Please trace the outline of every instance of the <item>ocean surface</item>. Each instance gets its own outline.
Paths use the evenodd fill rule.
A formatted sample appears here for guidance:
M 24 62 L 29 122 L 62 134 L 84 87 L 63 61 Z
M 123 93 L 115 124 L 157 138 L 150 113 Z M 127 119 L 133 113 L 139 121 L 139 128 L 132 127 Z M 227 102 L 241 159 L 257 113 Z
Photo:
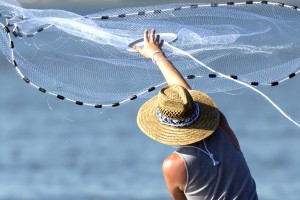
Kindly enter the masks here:
M 0 200 L 150 200 L 166 200 L 170 199 L 162 174 L 161 165 L 165 157 L 172 153 L 174 149 L 151 140 L 140 132 L 136 124 L 136 115 L 139 107 L 143 104 L 143 100 L 139 100 L 133 104 L 128 104 L 117 109 L 97 110 L 87 107 L 80 107 L 67 102 L 60 101 L 53 97 L 42 94 L 25 84 L 7 62 L 2 54 L 0 56 Z M 268 102 L 258 95 L 248 90 L 243 90 L 231 95 L 222 93 L 212 95 L 219 107 L 226 115 L 241 144 L 242 149 L 257 185 L 257 190 L 261 200 L 300 200 L 300 129 L 290 122 L 275 110 Z M 291 116 L 300 121 L 299 91 L 300 75 L 275 88 L 267 88 L 262 90 L 267 94 Z M 81 8 L 76 5 L 62 5 L 63 9 L 67 9 L 85 14 L 94 12 L 95 7 L 90 9 Z M 123 0 L 123 3 L 106 5 L 102 7 L 123 7 L 128 6 Z M 49 4 L 45 5 L 36 3 L 36 7 L 44 8 L 59 6 Z M 136 1 L 138 5 L 147 5 L 149 1 Z M 35 4 L 25 4 L 26 7 L 35 7 Z M 159 1 L 150 1 L 153 5 Z M 133 1 L 128 1 L 132 7 Z

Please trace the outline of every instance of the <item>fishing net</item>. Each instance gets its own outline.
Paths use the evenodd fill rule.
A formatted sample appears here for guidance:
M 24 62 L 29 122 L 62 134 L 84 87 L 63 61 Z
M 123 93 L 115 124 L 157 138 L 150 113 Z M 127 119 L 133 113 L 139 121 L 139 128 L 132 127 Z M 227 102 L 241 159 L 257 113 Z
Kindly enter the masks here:
M 208 4 L 171 4 L 146 7 L 137 7 L 111 10 L 84 16 L 61 10 L 45 10 L 23 9 L 16 0 L 0 0 L 0 24 L 3 28 L 0 44 L 1 50 L 14 67 L 25 82 L 31 85 L 41 92 L 51 94 L 62 100 L 68 100 L 80 105 L 89 105 L 97 108 L 106 107 L 115 107 L 140 97 L 149 97 L 156 94 L 155 90 L 166 84 L 164 79 L 160 72 L 150 60 L 145 59 L 131 48 L 134 45 L 142 45 L 141 38 L 145 29 L 155 28 L 165 41 L 163 49 L 168 57 L 183 75 L 187 79 L 194 79 L 192 87 L 205 93 L 228 92 L 248 87 L 263 96 L 276 106 L 270 99 L 260 91 L 258 87 L 267 86 L 273 87 L 300 74 L 300 13 L 298 8 L 280 3 L 272 3 L 265 1 L 258 2 L 248 1 L 244 3 Z

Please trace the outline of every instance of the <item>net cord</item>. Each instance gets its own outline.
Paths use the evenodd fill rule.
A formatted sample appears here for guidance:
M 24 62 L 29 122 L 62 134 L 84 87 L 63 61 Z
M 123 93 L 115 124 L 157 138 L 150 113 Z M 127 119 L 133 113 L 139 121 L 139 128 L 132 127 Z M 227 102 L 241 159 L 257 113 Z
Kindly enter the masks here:
M 289 116 L 276 104 L 266 95 L 262 92 L 250 85 L 249 85 L 246 83 L 236 79 L 233 79 L 232 77 L 219 72 L 211 68 L 199 60 L 194 57 L 190 54 L 178 48 L 177 48 L 169 43 L 165 43 L 167 46 L 181 54 L 190 58 L 200 65 L 204 67 L 208 70 L 212 72 L 217 74 L 219 77 L 224 78 L 242 85 L 254 91 L 259 94 L 269 102 L 276 109 L 286 118 L 297 126 L 300 127 L 300 124 L 298 123 Z
M 280 113 L 290 121 L 299 127 L 300 125 L 290 117 L 277 105 L 266 95 L 257 89 L 250 85 L 246 83 L 236 79 L 234 79 L 230 76 L 223 74 L 212 69 L 211 68 L 195 58 L 191 55 L 175 47 L 168 43 L 164 43 L 171 48 L 175 49 L 182 54 L 190 58 L 200 65 L 204 67 L 217 75 L 221 78 L 224 78 L 242 85 L 258 93 L 274 106 Z M 16 66 L 14 52 L 14 48 L 10 48 L 11 52 L 11 60 L 8 61 L 14 66 L 17 73 L 25 82 L 37 89 L 41 91 L 41 87 L 38 86 L 28 80 L 22 73 L 20 69 Z M 277 3 L 267 2 L 267 4 L 285 7 L 300 11 L 297 7 L 284 4 Z M 8 23 L 9 25 L 8 18 L 6 20 L 6 26 L 0 22 L 0 26 L 4 29 L 8 28 L 9 30 Z M 151 91 L 149 90 L 144 90 L 136 95 L 136 97 L 141 96 Z M 8 46 L 12 43 L 11 33 L 8 30 L 7 35 L 9 41 Z M 211 4 L 194 4 L 200 7 L 207 7 L 212 6 Z M 44 24 L 43 29 L 45 30 L 54 26 L 55 25 Z M 166 84 L 166 81 L 153 86 L 153 88 L 160 87 Z M 130 101 L 133 99 L 128 98 L 116 104 L 122 104 Z M 60 95 L 44 90 L 47 92 L 44 92 L 56 97 L 60 96 Z M 276 82 L 281 83 L 290 79 L 290 76 L 283 79 Z M 63 97 L 63 99 L 70 101 L 74 103 L 79 102 L 72 99 L 67 98 Z M 96 107 L 96 104 L 86 103 L 81 104 L 84 105 Z M 113 104 L 108 104 L 106 105 L 101 105 L 101 107 L 114 107 Z M 42 32 L 38 30 L 30 34 L 34 35 Z M 102 17 L 85 17 L 94 20 Z M 203 76 L 193 75 L 195 79 L 196 78 L 203 78 Z M 243 5 L 247 2 L 241 3 L 234 3 L 234 5 Z M 183 9 L 192 8 L 189 6 L 184 6 L 180 8 Z M 217 6 L 228 6 L 228 4 L 217 4 Z M 126 16 L 136 15 L 139 13 L 130 13 Z M 261 4 L 262 1 L 258 2 L 252 2 L 252 4 Z M 264 84 L 262 85 L 274 86 L 271 82 L 268 84 Z M 109 18 L 120 17 L 117 15 L 113 15 Z M 14 23 L 14 30 L 17 30 L 17 25 Z M 294 73 L 296 76 L 300 73 L 300 70 Z M 165 9 L 161 12 L 173 10 L 171 9 Z M 155 11 L 148 11 L 145 13 L 152 13 Z M 13 16 L 9 19 L 12 19 L 17 16 Z M 186 79 L 189 79 L 187 75 Z
M 14 57 L 14 48 L 11 48 L 11 60 L 8 61 L 10 62 L 14 65 L 15 58 Z M 23 79 L 26 78 L 17 66 L 15 66 L 16 71 L 19 76 Z M 154 86 L 155 88 L 160 87 L 166 84 L 166 82 L 162 82 Z M 290 79 L 290 77 L 287 77 L 283 79 L 278 81 L 278 83 L 282 83 Z M 127 102 L 131 101 L 130 97 L 129 99 L 125 99 L 119 102 L 121 104 L 127 103 Z M 30 85 L 37 89 L 40 89 L 40 87 L 31 82 L 29 82 Z M 149 92 L 146 90 L 137 94 L 137 96 L 141 96 Z M 12 41 L 11 34 L 7 33 L 8 39 L 11 43 Z M 72 99 L 66 98 L 64 99 L 72 102 L 75 103 L 78 101 Z M 59 94 L 57 94 L 50 92 L 45 92 L 53 96 L 57 96 Z M 88 103 L 84 103 L 84 105 L 89 106 L 95 106 L 95 104 Z M 44 30 L 45 30 L 54 26 L 55 25 L 47 25 L 49 26 L 45 26 Z M 112 105 L 113 104 L 108 104 L 104 105 L 103 103 L 102 107 L 111 107 Z M 264 84 L 259 83 L 261 84 L 259 85 L 273 86 L 272 83 Z M 203 76 L 193 75 L 195 79 L 196 78 L 203 78 Z M 0 25 L 3 29 L 7 26 L 3 25 L 0 21 Z M 34 35 L 40 32 L 38 31 L 36 31 L 30 34 Z M 295 71 L 295 75 L 299 75 L 300 71 L 299 69 L 296 73 Z M 17 30 L 17 26 L 15 25 L 13 30 Z M 188 77 L 185 77 L 183 78 L 188 79 Z M 233 80 L 235 79 L 231 79 L 229 80 Z
M 267 4 L 276 6 L 280 6 L 279 5 L 283 7 L 294 9 L 294 8 L 294 6 L 285 4 L 269 2 L 267 2 Z M 213 5 L 211 4 L 193 4 L 196 5 L 199 7 L 210 7 Z M 133 13 L 126 13 L 126 16 L 134 16 L 140 14 L 136 12 Z M 101 19 L 102 16 L 98 17 L 87 17 L 86 15 L 86 18 L 92 19 L 96 20 Z M 244 5 L 248 3 L 246 2 L 242 2 L 238 3 L 234 3 L 234 5 Z M 228 4 L 224 3 L 217 3 L 217 6 L 228 6 Z M 252 4 L 262 4 L 263 1 L 253 1 Z M 162 9 L 161 12 L 173 11 L 173 9 Z M 111 18 L 119 18 L 119 15 L 112 15 L 108 17 Z M 181 9 L 189 9 L 192 7 L 188 6 L 182 6 Z M 145 14 L 149 14 L 154 12 L 156 11 L 146 11 Z M 300 11 L 300 8 L 296 8 L 295 10 L 296 10 Z M 76 18 L 79 19 L 81 18 Z

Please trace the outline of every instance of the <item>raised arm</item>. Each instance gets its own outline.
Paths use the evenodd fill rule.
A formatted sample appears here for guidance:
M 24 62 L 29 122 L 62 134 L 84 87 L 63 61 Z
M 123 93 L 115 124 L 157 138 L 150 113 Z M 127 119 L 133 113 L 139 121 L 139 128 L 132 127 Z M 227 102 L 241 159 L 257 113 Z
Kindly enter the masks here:
M 150 36 L 149 37 L 148 30 L 145 30 L 144 35 L 144 48 L 142 48 L 138 46 L 134 46 L 133 48 L 144 56 L 149 59 L 152 59 L 156 64 L 162 73 L 166 80 L 169 85 L 175 84 L 180 85 L 184 87 L 189 90 L 191 88 L 174 65 L 170 62 L 162 51 L 163 41 L 161 40 L 159 35 L 155 36 L 155 31 L 154 28 L 151 32 Z M 220 127 L 226 131 L 230 138 L 231 138 L 238 148 L 240 148 L 238 141 L 234 133 L 231 129 L 227 122 L 227 120 L 225 116 L 220 112 Z
M 175 84 L 180 85 L 186 88 L 187 89 L 191 89 L 190 87 L 183 77 L 173 64 L 169 61 L 164 53 L 163 54 L 162 48 L 163 44 L 163 40 L 160 40 L 160 36 L 159 35 L 155 35 L 155 31 L 154 28 L 151 32 L 150 36 L 149 37 L 148 30 L 145 30 L 144 35 L 144 48 L 138 47 L 140 46 L 134 46 L 133 48 L 140 53 L 145 57 L 149 59 L 152 59 L 154 63 L 158 66 L 168 84 L 171 85 Z

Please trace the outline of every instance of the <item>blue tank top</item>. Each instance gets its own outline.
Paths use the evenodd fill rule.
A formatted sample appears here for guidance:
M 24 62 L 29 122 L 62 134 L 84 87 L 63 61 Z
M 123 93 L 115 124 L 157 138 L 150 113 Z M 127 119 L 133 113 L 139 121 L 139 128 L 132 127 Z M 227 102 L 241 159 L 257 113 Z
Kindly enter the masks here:
M 227 200 L 257 200 L 256 185 L 252 177 L 243 154 L 236 146 L 229 137 L 222 129 L 218 128 L 212 135 L 204 140 L 192 145 L 194 147 L 180 147 L 176 152 L 183 158 L 187 172 L 187 181 L 186 188 L 184 192 L 188 200 L 220 200 L 218 199 Z M 213 165 L 212 159 L 208 155 L 197 148 L 203 149 L 206 153 L 206 147 L 214 156 L 214 160 L 221 162 L 216 166 Z

